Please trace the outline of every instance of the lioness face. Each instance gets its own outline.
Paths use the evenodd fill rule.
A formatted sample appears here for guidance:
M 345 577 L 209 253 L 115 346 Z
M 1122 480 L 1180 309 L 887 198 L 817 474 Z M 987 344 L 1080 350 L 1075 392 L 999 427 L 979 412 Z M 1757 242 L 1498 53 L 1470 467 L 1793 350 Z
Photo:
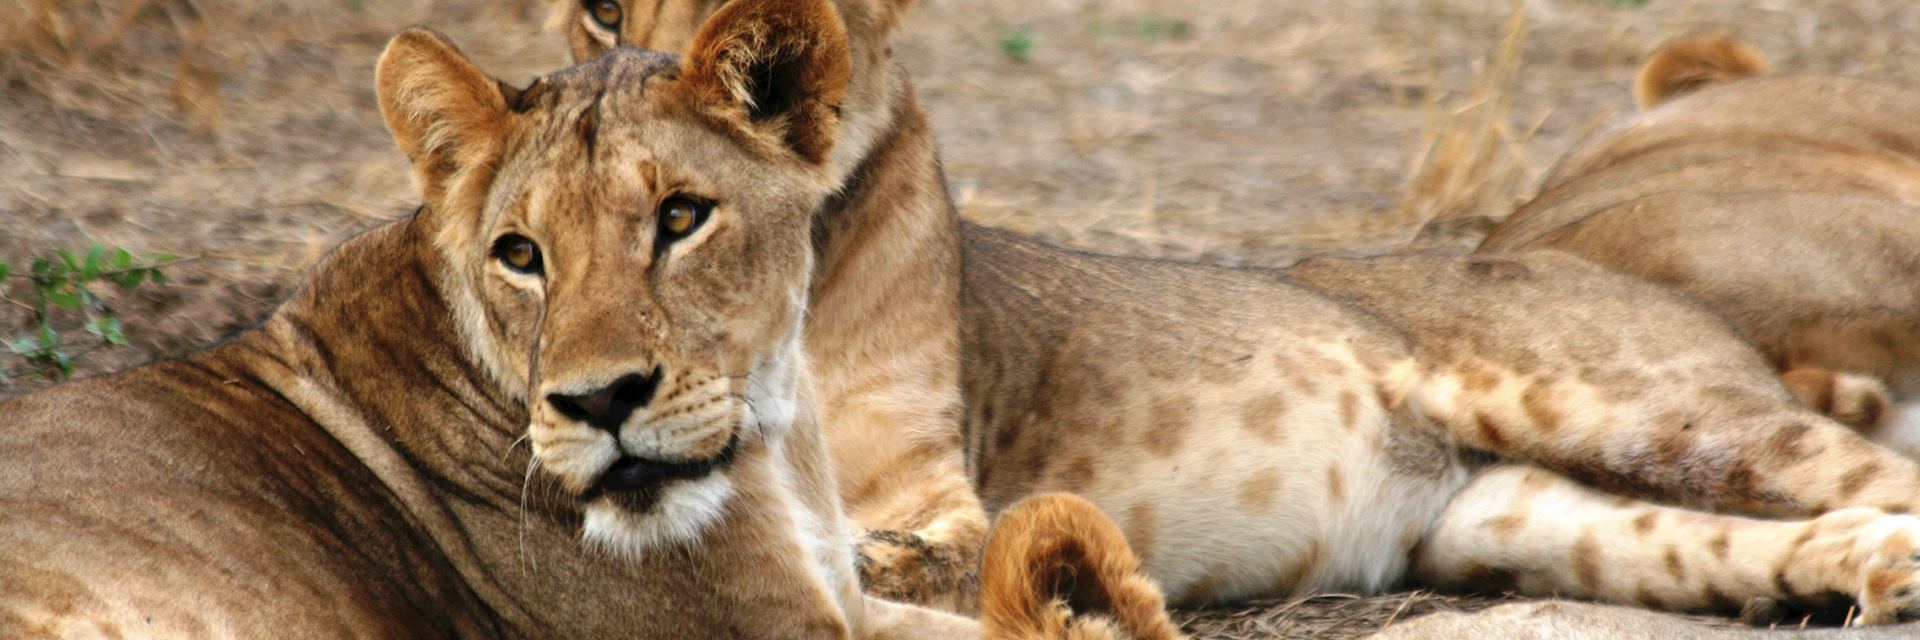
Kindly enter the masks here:
M 737 451 L 777 440 L 795 416 L 800 385 L 800 326 L 811 273 L 810 217 L 831 189 L 822 164 L 831 143 L 834 101 L 846 76 L 844 39 L 830 7 L 821 2 L 758 0 L 730 5 L 700 32 L 686 58 L 625 48 L 513 90 L 483 75 L 442 38 L 424 30 L 405 31 L 389 47 L 378 70 L 383 111 L 424 186 L 436 244 L 445 255 L 457 310 L 472 348 L 506 385 L 524 393 L 536 463 L 583 503 L 588 540 L 626 551 L 693 539 L 720 517 L 733 488 L 728 468 Z

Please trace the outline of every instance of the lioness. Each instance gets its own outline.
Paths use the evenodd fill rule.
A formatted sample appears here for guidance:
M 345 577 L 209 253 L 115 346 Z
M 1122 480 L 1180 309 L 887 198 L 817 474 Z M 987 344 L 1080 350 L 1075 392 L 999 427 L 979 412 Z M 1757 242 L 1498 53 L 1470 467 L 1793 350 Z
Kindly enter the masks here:
M 1285 271 L 1239 270 L 1084 254 L 959 221 L 948 202 L 926 120 L 885 45 L 903 1 L 841 0 L 857 65 L 839 112 L 860 131 L 828 164 L 847 168 L 837 196 L 816 213 L 812 226 L 820 261 L 805 341 L 828 377 L 867 378 L 888 389 L 893 353 L 939 354 L 957 328 L 966 413 L 957 433 L 985 507 L 994 511 L 1038 490 L 1077 492 L 1114 515 L 1151 574 L 1183 604 L 1332 589 L 1375 591 L 1412 578 L 1428 583 L 1587 597 L 1670 609 L 1725 608 L 1762 595 L 1805 604 L 1856 599 L 1865 622 L 1889 622 L 1920 614 L 1920 519 L 1883 512 L 1920 507 L 1920 466 L 1795 403 L 1764 360 L 1717 318 L 1665 289 L 1555 253 L 1311 261 Z M 565 6 L 576 56 L 596 55 L 618 45 L 682 41 L 708 8 L 692 0 L 639 7 L 612 0 Z M 857 518 L 869 485 L 911 497 L 919 479 L 930 479 L 931 506 L 949 505 L 951 481 L 920 472 L 916 457 L 866 457 L 841 475 Z M 885 424 L 825 416 L 832 457 L 928 441 L 893 434 Z M 917 573 L 904 563 L 866 574 L 881 591 L 937 598 L 946 582 L 903 579 L 956 574 L 948 565 Z
M 835 187 L 825 162 L 837 128 L 834 106 L 848 73 L 841 23 L 825 2 L 748 0 L 717 14 L 684 57 L 628 50 L 512 88 L 483 74 L 443 37 L 416 27 L 393 38 L 377 68 L 380 107 L 426 198 L 418 212 L 348 241 L 317 264 L 296 295 L 260 326 L 201 352 L 0 403 L 0 637 L 148 637 L 979 638 L 974 621 L 861 595 L 829 464 L 807 395 L 805 358 L 798 348 L 813 259 L 807 217 Z M 995 637 L 1170 637 L 1156 591 L 1134 574 L 1123 540 L 1085 503 L 1056 496 L 1011 515 L 991 610 Z M 1033 574 L 1077 576 L 1076 584 L 1030 580 Z M 525 433 L 532 457 L 513 446 Z
M 1717 37 L 1682 40 L 1666 47 L 1645 64 L 1635 86 L 1645 111 L 1590 136 L 1556 165 L 1538 196 L 1496 227 L 1480 249 L 1487 252 L 1552 247 L 1678 289 L 1711 307 L 1758 344 L 1803 400 L 1910 454 L 1920 454 L 1920 412 L 1910 403 L 1887 417 L 1885 382 L 1902 401 L 1920 398 L 1920 230 L 1920 92 L 1861 79 L 1797 75 L 1763 76 L 1769 66 L 1751 46 Z

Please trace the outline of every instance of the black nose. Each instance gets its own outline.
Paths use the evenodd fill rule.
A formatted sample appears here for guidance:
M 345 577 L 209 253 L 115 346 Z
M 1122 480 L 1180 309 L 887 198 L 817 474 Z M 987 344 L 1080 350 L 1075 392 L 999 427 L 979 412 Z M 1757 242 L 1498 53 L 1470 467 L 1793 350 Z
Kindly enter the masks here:
M 556 411 L 569 418 L 609 432 L 617 434 L 619 428 L 635 410 L 646 405 L 653 398 L 660 376 L 660 371 L 658 367 L 646 374 L 629 374 L 621 377 L 605 387 L 582 395 L 548 394 L 547 401 Z

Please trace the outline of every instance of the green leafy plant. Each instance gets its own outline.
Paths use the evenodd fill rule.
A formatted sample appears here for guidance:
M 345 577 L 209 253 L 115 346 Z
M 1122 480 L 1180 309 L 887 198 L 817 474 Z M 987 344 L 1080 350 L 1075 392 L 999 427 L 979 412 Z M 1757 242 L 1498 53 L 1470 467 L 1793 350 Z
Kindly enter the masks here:
M 162 254 L 141 260 L 125 249 L 111 249 L 95 244 L 80 254 L 60 248 L 53 257 L 32 259 L 24 272 L 17 271 L 11 262 L 0 261 L 0 302 L 30 313 L 30 321 L 26 331 L 4 339 L 5 351 L 25 364 L 16 370 L 0 366 L 0 385 L 10 385 L 15 377 L 30 373 L 62 381 L 73 376 L 76 359 L 96 349 L 128 345 L 124 325 L 117 313 L 96 293 L 96 287 L 111 285 L 127 291 L 147 284 L 162 285 L 167 281 L 160 267 L 176 262 L 176 257 Z M 74 339 L 69 337 L 76 325 L 92 338 Z M 25 288 L 25 299 L 9 297 L 8 290 Z M 25 287 L 7 286 L 19 282 Z
M 1003 54 L 1016 61 L 1023 62 L 1030 60 L 1035 41 L 1031 28 L 1026 26 L 1020 26 L 1004 33 L 999 40 L 999 45 Z

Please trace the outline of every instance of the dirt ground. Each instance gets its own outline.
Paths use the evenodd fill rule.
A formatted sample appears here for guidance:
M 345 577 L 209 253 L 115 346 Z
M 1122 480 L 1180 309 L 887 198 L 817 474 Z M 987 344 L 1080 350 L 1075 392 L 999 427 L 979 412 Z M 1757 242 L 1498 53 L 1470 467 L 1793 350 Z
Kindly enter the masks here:
M 1664 40 L 1687 34 L 1728 31 L 1757 43 L 1782 70 L 1846 74 L 1920 83 L 1920 3 L 1891 0 L 1527 0 L 1523 36 L 1501 60 L 1503 27 L 1517 6 L 1504 0 L 921 0 L 898 51 L 932 114 L 954 194 L 969 219 L 1103 252 L 1276 266 L 1315 252 L 1376 253 L 1410 245 L 1431 220 L 1438 232 L 1417 242 L 1471 245 L 1486 220 L 1502 215 L 1581 134 L 1633 106 L 1627 87 L 1641 58 Z M 0 257 L 13 261 L 91 242 L 196 258 L 171 269 L 173 284 L 110 299 L 126 319 L 135 348 L 90 352 L 80 371 L 99 372 L 207 344 L 263 318 L 323 251 L 353 233 L 406 213 L 417 200 L 374 106 L 371 66 L 387 37 L 406 24 L 423 23 L 448 33 L 489 70 L 516 83 L 565 64 L 540 0 L 342 0 L 338 2 L 159 0 L 0 0 Z M 1208 637 L 1347 637 L 1424 610 L 1478 606 L 1482 601 L 1403 594 L 1363 600 L 1336 597 L 1185 614 Z M 15 334 L 25 318 L 0 307 L 0 338 Z M 30 381 L 0 395 L 35 389 Z

